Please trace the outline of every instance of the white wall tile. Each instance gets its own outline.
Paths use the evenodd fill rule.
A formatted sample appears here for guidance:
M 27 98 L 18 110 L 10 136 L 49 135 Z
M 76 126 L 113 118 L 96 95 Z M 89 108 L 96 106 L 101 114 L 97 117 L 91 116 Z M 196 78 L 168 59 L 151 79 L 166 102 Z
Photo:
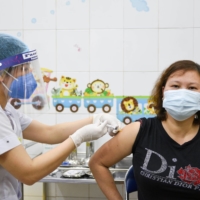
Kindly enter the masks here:
M 10 0 L 0 0 L 0 29 L 3 30 L 7 30 L 22 29 L 23 21 L 23 15 L 22 4 L 22 0 L 14 0 L 16 1 Z
M 124 31 L 115 29 L 110 30 L 106 29 L 107 30 L 91 30 L 90 37 L 90 70 L 93 71 L 122 71 L 123 67 L 123 32 Z
M 123 1 L 117 0 L 94 0 L 90 1 L 90 28 L 95 29 L 95 28 L 99 29 L 98 28 L 104 29 L 102 28 L 123 28 Z
M 174 62 L 178 60 L 188 60 L 186 59 L 192 60 L 194 55 L 194 47 L 193 43 L 194 35 L 194 30 L 189 28 L 187 29 L 160 29 L 159 32 L 159 70 L 162 70 L 167 67 Z
M 200 28 L 195 28 L 194 31 L 194 61 L 200 64 Z
M 158 72 L 125 72 L 124 75 L 124 95 L 127 96 L 131 95 L 136 96 L 149 96 L 154 85 L 158 77 Z
M 158 28 L 158 0 L 150 0 L 140 1 L 128 0 L 124 0 L 124 28 Z
M 158 30 L 156 29 L 128 29 L 124 31 L 124 71 L 154 71 L 158 70 Z
M 179 28 L 188 27 L 193 27 L 193 20 L 194 16 L 193 12 L 194 6 L 194 1 L 192 0 L 159 0 L 159 27 L 162 28 L 176 28 L 181 27 Z
M 24 36 L 23 29 L 11 30 L 3 30 L 0 26 L 0 33 L 8 34 L 13 36 L 23 41 L 24 41 Z
M 30 49 L 35 49 L 37 50 L 40 66 L 41 67 L 50 69 L 54 71 L 56 70 L 56 43 L 55 30 L 38 30 L 34 29 L 36 30 L 28 30 L 24 31 L 24 40 Z
M 58 1 L 57 2 L 57 29 L 88 29 L 89 27 L 89 1 L 87 0 L 60 0 Z
M 89 31 L 83 30 L 77 30 L 79 31 L 72 30 L 70 31 L 64 30 L 57 32 L 57 70 L 60 71 L 88 71 L 89 69 Z
M 200 27 L 200 1 L 198 0 L 194 0 L 194 27 Z
M 55 0 L 42 0 L 44 1 L 38 0 L 27 0 L 23 1 L 23 8 L 24 12 L 23 15 L 27 17 L 25 17 L 23 18 L 24 22 L 24 28 L 27 29 L 55 29 L 56 25 L 55 20 L 56 11 L 55 13 Z

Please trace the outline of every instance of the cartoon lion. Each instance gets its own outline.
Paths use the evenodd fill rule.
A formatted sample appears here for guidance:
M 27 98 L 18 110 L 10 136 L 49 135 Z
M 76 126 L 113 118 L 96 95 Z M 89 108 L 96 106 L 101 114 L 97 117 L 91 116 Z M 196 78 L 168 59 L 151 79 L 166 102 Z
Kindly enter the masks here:
M 155 111 L 154 106 L 155 108 L 154 102 L 150 100 L 148 100 L 147 109 L 150 115 L 151 114 L 156 114 Z
M 138 107 L 138 102 L 134 97 L 130 96 L 126 97 L 121 101 L 121 108 L 125 113 L 132 114 L 134 110 Z
M 73 79 L 69 77 L 61 76 L 60 83 L 59 81 L 60 89 L 60 97 L 69 96 L 76 96 L 76 90 L 78 86 L 76 83 L 76 79 Z

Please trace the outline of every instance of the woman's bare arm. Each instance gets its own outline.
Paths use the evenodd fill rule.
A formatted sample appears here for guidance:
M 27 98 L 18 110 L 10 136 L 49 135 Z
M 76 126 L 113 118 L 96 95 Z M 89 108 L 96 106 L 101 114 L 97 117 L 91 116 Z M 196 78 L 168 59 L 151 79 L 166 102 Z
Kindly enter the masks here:
M 110 172 L 108 168 L 112 166 L 118 162 L 125 157 L 131 154 L 133 143 L 134 145 L 135 139 L 136 137 L 140 127 L 140 123 L 139 122 L 135 122 L 128 125 L 119 133 L 100 148 L 99 148 L 95 154 L 91 157 L 89 165 L 92 172 L 100 188 L 103 192 L 104 193 L 108 200 L 122 200 L 122 198 L 116 187 L 113 177 Z

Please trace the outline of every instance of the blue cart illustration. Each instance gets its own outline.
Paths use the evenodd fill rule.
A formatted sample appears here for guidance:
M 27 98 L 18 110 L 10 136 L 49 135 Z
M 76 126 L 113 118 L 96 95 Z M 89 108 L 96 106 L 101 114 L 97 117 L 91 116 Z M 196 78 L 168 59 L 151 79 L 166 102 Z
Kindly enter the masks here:
M 87 109 L 89 113 L 94 113 L 96 110 L 96 108 L 102 108 L 102 109 L 105 113 L 109 113 L 110 112 L 112 107 L 113 107 L 113 97 L 100 97 L 94 96 L 96 97 L 84 97 L 84 105 Z
M 144 96 L 135 96 L 133 97 L 137 102 L 138 105 L 137 106 L 132 112 L 125 112 L 122 108 L 121 104 L 123 100 L 126 97 L 122 96 L 116 96 L 116 110 L 117 114 L 116 114 L 118 119 L 122 122 L 127 125 L 136 120 L 143 117 L 149 118 L 147 117 L 154 117 L 155 115 L 153 108 L 154 107 L 149 106 L 150 104 L 148 101 L 148 97 Z
M 56 111 L 61 112 L 65 109 L 63 108 L 70 108 L 70 111 L 74 113 L 78 111 L 78 110 L 81 105 L 81 103 L 82 97 L 74 96 L 70 96 L 62 97 L 62 98 L 59 96 L 52 96 L 53 102 L 54 107 L 55 105 Z

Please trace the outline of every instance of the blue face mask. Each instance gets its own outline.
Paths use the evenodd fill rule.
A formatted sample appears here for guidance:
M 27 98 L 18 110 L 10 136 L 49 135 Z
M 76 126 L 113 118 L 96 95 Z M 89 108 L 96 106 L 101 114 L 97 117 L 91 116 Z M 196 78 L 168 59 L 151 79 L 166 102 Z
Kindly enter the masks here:
M 170 115 L 175 119 L 178 121 L 183 121 L 187 119 L 193 115 L 198 111 L 200 110 L 200 93 L 198 92 L 191 91 L 186 89 L 180 89 L 176 90 L 169 90 L 164 92 L 164 95 L 163 106 L 169 114 Z
M 12 98 L 27 99 L 31 98 L 30 97 L 33 93 L 37 86 L 37 84 L 34 78 L 32 73 L 28 73 L 28 74 L 21 76 L 14 80 L 13 81 L 9 89 L 9 96 Z

